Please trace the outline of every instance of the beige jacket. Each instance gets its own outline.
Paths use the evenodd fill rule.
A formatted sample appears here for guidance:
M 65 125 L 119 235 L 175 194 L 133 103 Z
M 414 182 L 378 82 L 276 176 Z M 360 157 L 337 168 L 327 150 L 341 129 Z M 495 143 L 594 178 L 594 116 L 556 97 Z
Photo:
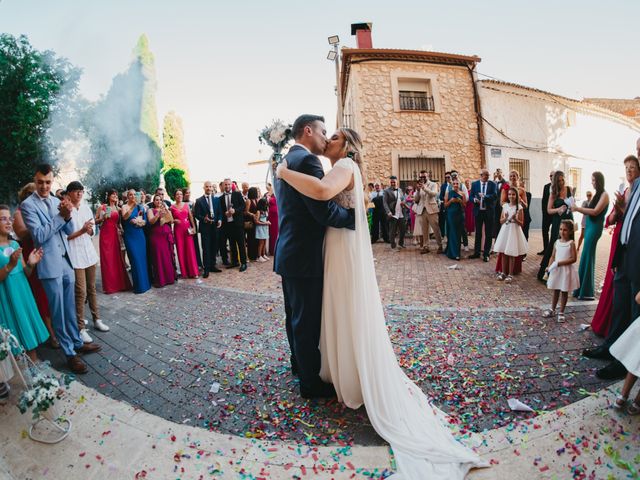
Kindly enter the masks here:
M 428 181 L 421 189 L 417 190 L 414 196 L 415 206 L 416 204 L 415 214 L 422 215 L 426 210 L 426 213 L 431 214 L 438 213 L 439 209 L 437 199 L 439 193 L 437 183 L 430 181 Z

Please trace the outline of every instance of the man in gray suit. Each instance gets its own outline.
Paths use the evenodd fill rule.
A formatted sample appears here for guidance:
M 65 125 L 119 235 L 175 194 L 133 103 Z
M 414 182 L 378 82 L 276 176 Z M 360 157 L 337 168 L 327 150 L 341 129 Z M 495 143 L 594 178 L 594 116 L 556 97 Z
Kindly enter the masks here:
M 384 208 L 388 218 L 391 247 L 394 250 L 396 246 L 396 234 L 399 233 L 399 248 L 404 249 L 404 242 L 406 230 L 405 210 L 408 210 L 405 201 L 405 197 L 401 189 L 397 188 L 397 176 L 390 176 L 390 187 L 384 191 L 383 200 Z
M 69 249 L 66 236 L 74 232 L 71 220 L 73 206 L 68 199 L 61 201 L 50 194 L 53 180 L 52 166 L 46 164 L 38 165 L 34 178 L 37 190 L 23 202 L 20 207 L 25 223 L 34 241 L 36 248 L 41 247 L 44 253 L 37 272 L 45 291 L 49 304 L 54 331 L 67 358 L 68 366 L 73 373 L 87 373 L 87 365 L 78 358 L 78 354 L 86 354 L 98 351 L 102 348 L 94 343 L 83 343 L 79 333 L 76 317 L 75 298 L 75 275 L 69 256 Z

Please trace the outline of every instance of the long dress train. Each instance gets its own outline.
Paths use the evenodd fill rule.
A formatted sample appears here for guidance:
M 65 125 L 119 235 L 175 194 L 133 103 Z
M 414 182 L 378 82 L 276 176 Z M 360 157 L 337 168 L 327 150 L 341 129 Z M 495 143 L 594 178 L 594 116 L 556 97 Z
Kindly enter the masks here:
M 132 290 L 132 285 L 126 270 L 121 251 L 118 228 L 120 221 L 120 215 L 117 208 L 103 205 L 101 209 L 104 213 L 104 221 L 100 230 L 99 237 L 100 265 L 103 293 L 108 294 Z
M 397 462 L 398 472 L 394 479 L 462 479 L 471 468 L 488 465 L 473 452 L 457 441 L 446 426 L 446 414 L 430 404 L 428 398 L 405 374 L 398 364 L 386 327 L 384 313 L 377 282 L 363 196 L 361 174 L 351 159 L 341 159 L 333 168 L 349 168 L 354 174 L 354 191 L 341 193 L 335 201 L 356 210 L 356 230 L 328 228 L 325 239 L 324 280 L 320 349 L 322 357 L 321 378 L 334 384 L 339 399 L 351 408 L 357 408 L 364 403 L 370 420 L 377 433 L 391 445 Z

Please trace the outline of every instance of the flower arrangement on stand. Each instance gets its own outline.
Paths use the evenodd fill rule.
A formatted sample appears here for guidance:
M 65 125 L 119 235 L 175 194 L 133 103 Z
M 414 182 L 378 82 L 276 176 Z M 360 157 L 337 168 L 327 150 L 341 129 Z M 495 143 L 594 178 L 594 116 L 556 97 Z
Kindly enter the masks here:
M 292 126 L 283 122 L 282 120 L 276 119 L 271 124 L 264 127 L 261 131 L 259 137 L 260 143 L 268 145 L 273 149 L 271 171 L 273 178 L 275 178 L 275 171 L 282 158 L 282 152 L 288 143 L 292 138 Z
M 15 338 L 9 330 L 0 327 L 0 382 L 8 382 L 15 374 L 13 363 L 13 359 L 12 350 L 22 350 Z

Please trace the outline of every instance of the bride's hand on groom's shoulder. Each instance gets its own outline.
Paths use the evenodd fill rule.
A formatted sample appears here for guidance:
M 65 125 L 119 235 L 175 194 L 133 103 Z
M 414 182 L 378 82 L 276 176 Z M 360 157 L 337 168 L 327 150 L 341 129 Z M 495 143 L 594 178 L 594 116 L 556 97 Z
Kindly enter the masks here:
M 277 178 L 282 178 L 282 172 L 288 168 L 287 162 L 286 160 L 282 160 L 282 161 L 278 166 L 276 170 L 276 174 Z

